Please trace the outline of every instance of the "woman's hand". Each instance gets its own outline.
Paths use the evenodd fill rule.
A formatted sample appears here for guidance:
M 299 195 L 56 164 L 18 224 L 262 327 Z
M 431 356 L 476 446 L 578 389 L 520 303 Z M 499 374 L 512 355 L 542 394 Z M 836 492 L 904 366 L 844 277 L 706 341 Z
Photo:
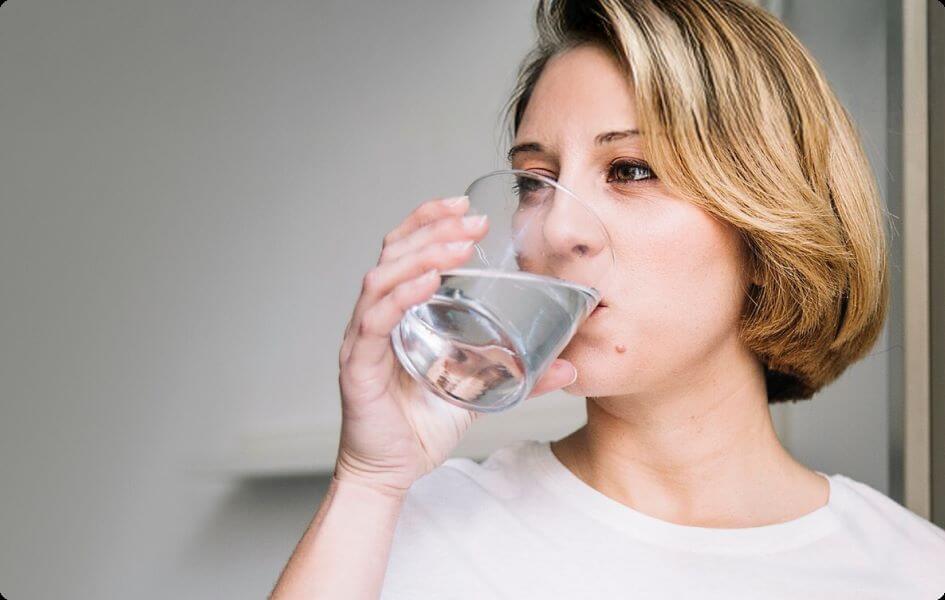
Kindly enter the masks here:
M 444 462 L 480 413 L 461 408 L 428 394 L 401 366 L 391 347 L 390 334 L 409 308 L 430 298 L 440 286 L 440 272 L 465 264 L 473 250 L 473 243 L 485 237 L 489 225 L 472 217 L 462 218 L 468 208 L 468 197 L 460 197 L 426 202 L 413 211 L 400 225 L 385 236 L 379 263 L 364 276 L 362 291 L 346 329 L 339 356 L 339 381 L 342 403 L 342 428 L 334 477 L 339 480 L 359 483 L 393 495 L 404 495 L 413 482 Z M 573 365 L 558 359 L 530 393 L 532 397 L 569 385 L 575 374 Z

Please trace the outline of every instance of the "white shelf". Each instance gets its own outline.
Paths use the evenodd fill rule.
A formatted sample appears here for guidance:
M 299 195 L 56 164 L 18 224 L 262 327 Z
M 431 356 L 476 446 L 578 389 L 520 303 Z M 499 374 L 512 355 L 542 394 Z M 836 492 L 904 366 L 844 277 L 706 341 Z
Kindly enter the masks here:
M 243 478 L 321 476 L 330 474 L 334 467 L 340 431 L 340 422 L 329 424 L 313 424 L 307 427 L 273 426 L 265 430 L 248 432 L 237 442 L 235 452 L 223 462 L 222 471 Z M 558 392 L 536 398 L 532 398 L 505 413 L 485 414 L 476 420 L 451 456 L 481 460 L 495 449 L 509 442 L 525 439 L 548 440 L 559 438 L 579 427 L 586 421 L 585 400 Z

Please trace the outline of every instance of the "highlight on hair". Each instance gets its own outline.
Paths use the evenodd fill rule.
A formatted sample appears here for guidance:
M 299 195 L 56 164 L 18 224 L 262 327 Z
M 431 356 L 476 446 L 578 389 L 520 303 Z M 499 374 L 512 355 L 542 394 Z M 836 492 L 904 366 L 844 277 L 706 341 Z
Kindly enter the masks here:
M 669 189 L 734 227 L 746 242 L 751 279 L 740 324 L 740 338 L 764 364 L 769 402 L 807 399 L 863 356 L 877 340 L 888 309 L 887 245 L 883 211 L 875 179 L 851 119 L 830 88 L 815 61 L 797 38 L 771 14 L 742 0 L 540 0 L 536 14 L 538 41 L 520 67 L 518 82 L 505 111 L 514 138 L 535 85 L 550 57 L 587 42 L 604 47 L 621 64 L 633 86 L 646 159 Z

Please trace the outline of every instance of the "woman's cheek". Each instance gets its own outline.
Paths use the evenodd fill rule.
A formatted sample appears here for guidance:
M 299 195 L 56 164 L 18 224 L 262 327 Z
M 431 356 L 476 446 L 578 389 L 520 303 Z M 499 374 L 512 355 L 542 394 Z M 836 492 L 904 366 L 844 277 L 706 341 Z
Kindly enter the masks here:
M 699 344 L 700 338 L 709 335 L 706 327 L 718 324 L 727 311 L 722 304 L 730 302 L 732 273 L 725 252 L 720 250 L 721 241 L 714 228 L 703 219 L 679 219 L 669 219 L 666 226 L 659 227 L 653 226 L 638 240 L 646 243 L 637 245 L 635 268 L 627 270 L 635 273 L 635 278 L 628 282 L 628 292 L 622 296 L 637 310 L 633 320 L 641 337 L 648 341 L 652 353 L 664 356 L 675 353 L 688 345 Z

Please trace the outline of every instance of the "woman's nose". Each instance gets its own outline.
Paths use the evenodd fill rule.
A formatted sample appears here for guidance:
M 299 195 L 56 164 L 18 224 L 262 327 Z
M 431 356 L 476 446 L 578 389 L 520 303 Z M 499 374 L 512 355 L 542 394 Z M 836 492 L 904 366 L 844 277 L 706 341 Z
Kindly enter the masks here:
M 562 267 L 569 267 L 595 258 L 607 248 L 606 234 L 600 221 L 591 209 L 576 199 L 558 190 L 555 194 L 544 218 L 543 231 L 550 257 Z

